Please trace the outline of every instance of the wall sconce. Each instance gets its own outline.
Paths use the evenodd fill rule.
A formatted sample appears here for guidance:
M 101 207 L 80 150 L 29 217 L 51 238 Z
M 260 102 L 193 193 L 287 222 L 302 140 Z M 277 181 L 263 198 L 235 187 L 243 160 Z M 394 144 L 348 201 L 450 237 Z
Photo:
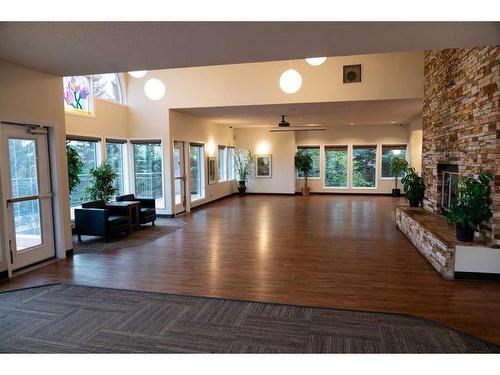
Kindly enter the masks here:
M 215 156 L 216 147 L 213 141 L 211 139 L 210 141 L 206 143 L 206 149 L 208 156 Z
M 270 148 L 269 143 L 265 141 L 261 141 L 263 142 L 258 143 L 256 147 L 256 154 L 259 155 L 264 155 L 269 154 Z

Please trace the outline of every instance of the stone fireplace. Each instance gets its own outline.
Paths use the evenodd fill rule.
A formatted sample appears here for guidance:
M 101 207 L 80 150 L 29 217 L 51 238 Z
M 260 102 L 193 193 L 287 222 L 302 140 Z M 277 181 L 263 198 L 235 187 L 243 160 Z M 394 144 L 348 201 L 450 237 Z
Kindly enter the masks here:
M 446 171 L 458 173 L 459 178 L 476 175 L 482 171 L 488 171 L 496 177 L 492 189 L 493 208 L 494 215 L 489 223 L 485 223 L 482 233 L 484 240 L 491 246 L 500 247 L 500 177 L 497 170 L 500 163 L 500 159 L 497 149 L 497 143 L 500 137 L 500 116 L 499 107 L 500 95 L 498 87 L 499 81 L 499 46 L 458 49 L 430 50 L 425 52 L 424 73 L 423 132 L 422 173 L 426 186 L 424 208 L 432 212 L 441 213 L 443 198 L 443 175 Z

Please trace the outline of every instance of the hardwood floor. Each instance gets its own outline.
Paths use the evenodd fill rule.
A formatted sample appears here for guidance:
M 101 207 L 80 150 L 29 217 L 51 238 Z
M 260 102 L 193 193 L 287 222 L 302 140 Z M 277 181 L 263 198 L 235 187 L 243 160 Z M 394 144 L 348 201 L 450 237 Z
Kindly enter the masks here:
M 444 281 L 396 227 L 394 221 L 394 207 L 405 202 L 388 197 L 332 195 L 313 195 L 309 197 L 249 195 L 243 198 L 233 197 L 219 201 L 177 219 L 185 224 L 179 230 L 139 247 L 116 249 L 81 255 L 53 263 L 0 284 L 2 290 L 57 282 L 248 300 L 411 314 L 439 321 L 449 326 L 500 345 L 500 283 L 491 281 Z

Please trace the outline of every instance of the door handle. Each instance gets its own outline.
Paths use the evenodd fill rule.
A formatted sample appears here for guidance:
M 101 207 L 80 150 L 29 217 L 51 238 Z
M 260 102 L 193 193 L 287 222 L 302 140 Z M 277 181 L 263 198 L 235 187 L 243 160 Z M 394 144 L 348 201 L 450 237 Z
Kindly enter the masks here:
M 9 203 L 10 204 L 18 202 L 33 200 L 38 199 L 48 198 L 53 196 L 53 193 L 40 193 L 42 194 L 28 196 L 16 197 L 8 198 L 6 201 L 8 206 Z

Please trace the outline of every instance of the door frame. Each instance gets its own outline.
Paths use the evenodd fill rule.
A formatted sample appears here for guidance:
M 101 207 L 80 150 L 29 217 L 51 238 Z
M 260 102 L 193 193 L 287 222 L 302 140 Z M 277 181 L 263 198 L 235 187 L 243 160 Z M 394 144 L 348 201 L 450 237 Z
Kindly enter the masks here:
M 48 138 L 47 142 L 49 155 L 50 174 L 50 178 L 52 189 L 52 208 L 55 256 L 60 259 L 66 258 L 67 251 L 72 251 L 72 240 L 70 219 L 69 212 L 69 189 L 67 185 L 67 170 L 61 167 L 66 165 L 66 151 L 65 147 L 66 135 L 64 126 L 57 122 L 52 121 L 42 122 L 26 118 L 2 117 L 0 120 L 0 127 L 4 125 L 15 125 L 33 127 L 42 127 L 48 129 Z M 2 256 L 0 262 L 0 272 L 7 272 L 9 279 L 13 272 L 8 253 L 8 244 L 2 209 L 0 217 L 0 253 Z M 0 172 L 0 178 L 3 178 L 2 170 Z M 2 193 L 0 186 L 0 193 Z
M 186 159 L 186 142 L 184 141 L 174 140 L 172 152 L 173 156 L 173 162 L 175 163 L 175 152 L 176 144 L 182 144 L 182 148 L 180 154 L 181 160 L 180 160 L 182 176 L 178 177 L 175 176 L 175 164 L 173 169 L 173 182 L 174 180 L 173 188 L 174 202 L 173 200 L 174 211 L 174 215 L 182 213 L 187 212 L 187 181 L 186 166 L 187 168 Z M 181 180 L 181 197 L 181 204 L 176 204 L 175 199 L 175 180 Z M 183 206 L 178 212 L 178 210 L 181 205 Z

